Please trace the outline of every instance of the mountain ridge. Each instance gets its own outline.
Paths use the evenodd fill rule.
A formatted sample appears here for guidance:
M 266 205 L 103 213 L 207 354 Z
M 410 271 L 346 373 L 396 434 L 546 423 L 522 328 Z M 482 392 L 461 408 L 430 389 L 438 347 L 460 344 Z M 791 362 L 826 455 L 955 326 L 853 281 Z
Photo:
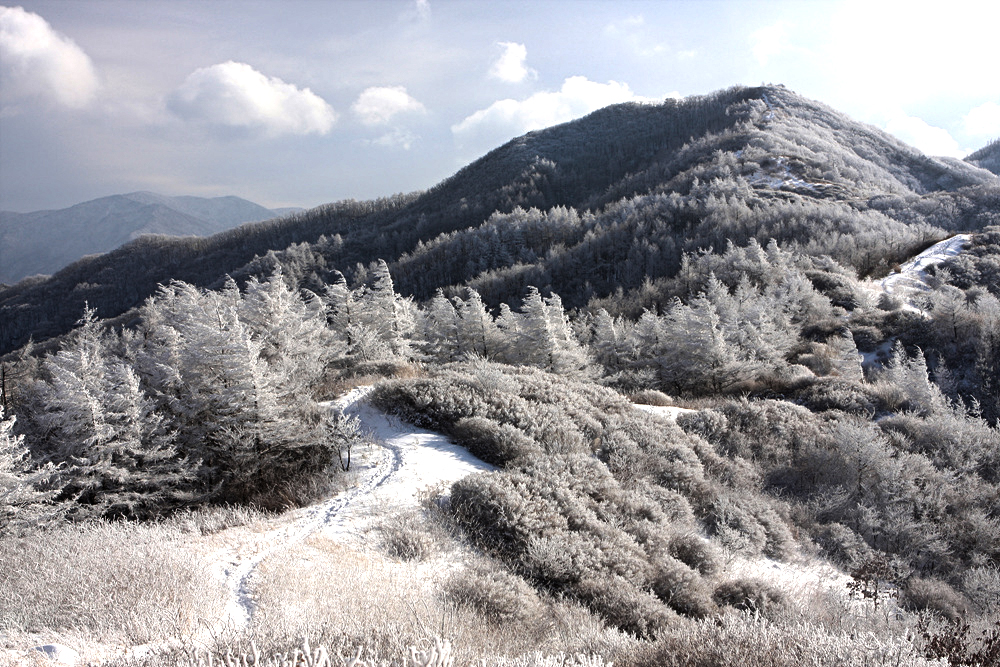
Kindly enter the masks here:
M 989 143 L 985 146 L 967 156 L 964 161 L 996 174 L 1000 176 L 1000 137 Z
M 198 197 L 169 197 L 150 192 L 140 191 L 126 194 L 103 197 L 60 209 L 19 213 L 7 211 L 0 212 L 0 282 L 12 283 L 30 275 L 51 274 L 83 256 L 109 251 L 144 234 L 162 234 L 178 236 L 202 236 L 214 234 L 240 224 L 279 217 L 281 213 L 237 197 L 202 198 Z
M 142 302 L 159 284 L 175 278 L 205 287 L 220 284 L 227 273 L 241 280 L 272 271 L 279 262 L 300 286 L 321 290 L 336 268 L 363 282 L 376 259 L 386 259 L 400 291 L 427 300 L 441 287 L 451 292 L 473 285 L 491 306 L 520 299 L 525 284 L 560 293 L 571 308 L 620 290 L 636 290 L 647 280 L 668 279 L 680 268 L 683 254 L 777 239 L 817 255 L 829 254 L 864 274 L 881 271 L 948 233 L 980 228 L 994 220 L 1000 195 L 1000 178 L 971 164 L 926 156 L 877 128 L 863 124 L 779 86 L 730 88 L 713 94 L 653 104 L 614 104 L 580 119 L 527 134 L 505 143 L 427 191 L 366 202 L 347 201 L 322 206 L 279 220 L 250 224 L 203 239 L 139 238 L 105 255 L 78 261 L 47 280 L 37 280 L 0 291 L 0 351 L 59 334 L 70 327 L 86 301 L 104 317 L 116 317 Z

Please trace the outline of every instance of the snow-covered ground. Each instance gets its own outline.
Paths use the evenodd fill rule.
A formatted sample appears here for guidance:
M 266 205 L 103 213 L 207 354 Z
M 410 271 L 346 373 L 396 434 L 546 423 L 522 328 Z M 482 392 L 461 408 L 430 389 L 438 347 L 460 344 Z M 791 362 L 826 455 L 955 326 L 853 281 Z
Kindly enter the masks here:
M 325 501 L 273 519 L 269 528 L 242 537 L 209 556 L 214 568 L 229 590 L 229 599 L 222 618 L 201 628 L 193 644 L 209 646 L 211 638 L 239 631 L 248 626 L 256 606 L 253 596 L 254 580 L 259 568 L 266 559 L 283 556 L 312 536 L 320 536 L 350 547 L 363 548 L 370 542 L 372 529 L 382 517 L 419 506 L 421 493 L 429 489 L 441 489 L 470 474 L 494 469 L 440 434 L 418 428 L 375 409 L 367 401 L 372 386 L 355 389 L 336 401 L 325 404 L 326 408 L 359 418 L 361 430 L 369 436 L 369 445 L 353 453 L 351 470 L 357 476 L 351 488 Z M 127 652 L 130 658 L 139 658 L 171 646 L 169 642 L 134 647 Z
M 905 297 L 915 292 L 924 291 L 930 288 L 927 283 L 927 268 L 937 265 L 961 253 L 971 239 L 971 234 L 960 234 L 933 245 L 901 266 L 899 271 L 884 278 L 877 283 L 880 289 L 887 294 Z
M 686 413 L 696 412 L 696 410 L 674 406 L 657 406 L 641 404 L 635 404 L 635 407 L 649 413 L 665 417 L 674 421 L 679 414 Z
M 777 165 L 780 171 L 778 175 L 758 170 L 748 178 L 748 182 L 752 185 L 757 185 L 773 189 L 780 189 L 784 187 L 792 189 L 806 189 L 812 191 L 818 191 L 817 184 L 804 180 L 793 175 L 784 156 L 777 156 Z
M 494 469 L 442 435 L 407 424 L 372 407 L 367 400 L 372 387 L 361 387 L 326 407 L 359 418 L 362 429 L 371 435 L 371 445 L 355 453 L 352 469 L 356 475 L 355 484 L 349 490 L 318 504 L 277 517 L 255 527 L 239 529 L 225 546 L 211 556 L 218 574 L 226 583 L 230 597 L 223 617 L 202 630 L 204 645 L 209 645 L 209 639 L 248 627 L 256 607 L 253 597 L 254 582 L 259 568 L 266 560 L 294 554 L 294 548 L 312 537 L 335 542 L 358 552 L 371 548 L 373 532 L 387 515 L 419 507 L 424 490 L 435 489 L 438 493 L 452 483 L 470 474 Z M 794 596 L 805 597 L 822 593 L 845 594 L 847 577 L 828 565 L 817 562 L 781 563 L 765 559 L 747 559 L 732 557 L 725 568 L 726 574 L 733 577 L 753 577 L 767 580 Z M 694 410 L 672 406 L 636 405 L 638 409 L 674 420 L 678 414 Z M 157 644 L 135 647 L 126 652 L 129 657 L 138 658 L 170 646 L 170 641 Z
M 371 406 L 366 399 L 371 387 L 354 390 L 334 404 L 334 409 L 342 409 L 346 415 L 359 417 L 362 426 L 385 451 L 390 452 L 394 462 L 391 472 L 385 479 L 334 516 L 322 527 L 327 536 L 335 535 L 349 542 L 362 540 L 375 518 L 388 506 L 397 511 L 418 507 L 421 492 L 437 487 L 448 486 L 470 474 L 496 469 L 438 433 L 419 428 L 390 416 Z
M 227 551 L 219 554 L 218 567 L 232 593 L 221 628 L 235 629 L 245 626 L 253 613 L 252 584 L 256 569 L 266 558 L 287 550 L 317 532 L 346 544 L 362 544 L 376 519 L 388 512 L 418 507 L 420 493 L 427 489 L 449 485 L 467 475 L 494 469 L 440 434 L 418 428 L 394 418 L 372 407 L 367 401 L 371 386 L 353 390 L 339 400 L 327 404 L 327 409 L 342 411 L 345 415 L 358 417 L 363 431 L 371 436 L 372 446 L 366 451 L 354 452 L 353 468 L 358 476 L 357 484 L 350 489 L 328 500 L 293 513 L 291 522 L 262 535 L 250 550 L 243 544 L 239 552 Z

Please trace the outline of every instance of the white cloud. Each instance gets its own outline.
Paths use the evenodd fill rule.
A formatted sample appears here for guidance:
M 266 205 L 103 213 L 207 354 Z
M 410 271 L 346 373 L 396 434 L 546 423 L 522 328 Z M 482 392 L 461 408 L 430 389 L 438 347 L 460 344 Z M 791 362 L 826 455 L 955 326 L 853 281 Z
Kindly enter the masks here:
M 490 75 L 505 82 L 514 83 L 521 82 L 529 76 L 536 77 L 536 72 L 526 67 L 525 63 L 527 54 L 525 45 L 513 42 L 499 42 L 498 44 L 502 49 L 502 53 L 493 65 L 490 71 Z
M 417 13 L 421 20 L 427 20 L 430 18 L 431 10 L 429 0 L 416 0 L 415 4 Z
M 81 108 L 90 103 L 98 90 L 98 80 L 91 61 L 84 51 L 71 40 L 55 31 L 42 17 L 18 7 L 0 7 L 0 87 L 6 104 L 38 99 L 51 101 L 73 108 Z
M 374 145 L 387 148 L 401 148 L 404 150 L 409 150 L 419 137 L 409 131 L 401 128 L 395 128 L 385 134 L 369 142 Z
M 969 134 L 978 137 L 1000 137 L 1000 104 L 990 101 L 972 109 L 964 118 L 965 131 Z
M 401 113 L 426 111 L 425 106 L 407 93 L 405 87 L 397 86 L 395 87 L 371 87 L 364 90 L 352 107 L 352 111 L 358 116 L 362 123 L 371 126 L 386 124 L 395 116 Z
M 660 41 L 661 37 L 660 31 L 648 25 L 643 15 L 635 15 L 606 25 L 604 29 L 604 36 L 617 40 L 626 45 L 637 55 L 644 58 L 656 57 L 667 52 L 668 48 L 666 44 Z
M 224 126 L 260 130 L 270 136 L 289 134 L 303 135 L 312 133 L 325 134 L 329 132 L 337 117 L 330 105 L 307 88 L 300 89 L 275 77 L 268 77 L 244 63 L 230 61 L 194 71 L 171 96 L 168 107 L 183 118 Z
M 910 0 L 906 2 L 873 2 L 869 0 L 846 0 L 823 18 L 824 37 L 819 35 L 812 46 L 820 50 L 815 61 L 818 69 L 812 77 L 829 89 L 836 87 L 837 93 L 824 95 L 824 100 L 837 106 L 868 110 L 868 118 L 897 107 L 911 108 L 937 101 L 977 98 L 996 99 L 1000 92 L 1000 76 L 995 75 L 996 47 L 996 26 L 1000 24 L 1000 3 L 977 0 L 950 0 L 947 4 L 928 0 Z
M 607 105 L 629 101 L 652 101 L 635 95 L 626 84 L 613 81 L 604 84 L 593 82 L 582 76 L 574 76 L 565 80 L 560 90 L 553 92 L 538 92 L 521 101 L 510 99 L 499 100 L 488 107 L 477 111 L 452 127 L 452 132 L 459 141 L 488 149 L 503 141 L 532 130 L 543 128 L 578 118 Z
M 762 28 L 752 33 L 750 37 L 753 55 L 760 65 L 765 65 L 775 56 L 782 54 L 790 49 L 788 25 L 784 22 L 780 22 L 773 25 Z
M 962 158 L 969 152 L 960 148 L 958 143 L 947 130 L 930 125 L 920 118 L 909 116 L 900 116 L 890 120 L 884 129 L 903 141 L 917 148 L 927 155 Z

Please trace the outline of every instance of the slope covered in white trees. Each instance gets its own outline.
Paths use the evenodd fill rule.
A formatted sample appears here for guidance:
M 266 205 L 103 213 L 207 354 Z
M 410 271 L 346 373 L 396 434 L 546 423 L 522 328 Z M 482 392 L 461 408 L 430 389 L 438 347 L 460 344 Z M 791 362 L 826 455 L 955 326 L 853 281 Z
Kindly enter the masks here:
M 726 642 L 733 627 L 759 634 L 762 655 L 788 657 L 779 647 L 800 641 L 804 621 L 835 664 L 917 664 L 943 657 L 959 664 L 988 664 L 1000 646 L 994 630 L 1000 601 L 1000 385 L 999 200 L 997 179 L 983 169 L 934 159 L 777 86 L 644 107 L 615 107 L 511 142 L 427 193 L 368 203 L 348 203 L 189 246 L 133 246 L 80 265 L 78 277 L 109 271 L 127 257 L 121 276 L 72 291 L 109 300 L 79 306 L 73 331 L 24 300 L 55 290 L 58 280 L 0 293 L 7 345 L 35 330 L 60 335 L 3 358 L 2 470 L 8 509 L 24 519 L 0 526 L 6 540 L 27 539 L 52 520 L 143 522 L 200 507 L 251 506 L 277 512 L 306 507 L 305 533 L 322 524 L 331 496 L 351 483 L 347 458 L 365 445 L 352 420 L 328 409 L 328 401 L 370 383 L 372 404 L 392 418 L 439 433 L 494 469 L 457 478 L 414 512 L 422 518 L 402 531 L 408 544 L 426 544 L 434 524 L 486 562 L 435 592 L 464 615 L 527 628 L 538 609 L 557 609 L 630 645 L 593 642 L 588 650 L 619 665 L 661 664 L 695 645 L 683 628 Z M 880 591 L 894 591 L 892 614 L 832 613 L 826 601 L 797 599 L 731 565 L 773 559 L 787 573 L 802 552 L 841 570 L 862 610 L 886 610 Z M 231 580 L 244 599 L 261 581 L 253 556 L 234 560 Z M 124 280 L 142 256 L 171 260 L 135 279 L 160 285 L 137 306 L 145 288 Z M 921 289 L 900 293 L 891 274 L 897 264 L 906 277 L 919 270 Z M 672 420 L 634 409 L 629 398 L 675 408 Z M 369 545 L 369 535 L 330 528 L 331 542 Z M 352 503 L 344 517 L 362 512 L 392 485 Z M 872 652 L 854 641 L 866 632 L 890 638 Z M 409 445 L 396 441 L 393 460 L 405 462 Z M 364 642 L 390 641 L 369 627 Z

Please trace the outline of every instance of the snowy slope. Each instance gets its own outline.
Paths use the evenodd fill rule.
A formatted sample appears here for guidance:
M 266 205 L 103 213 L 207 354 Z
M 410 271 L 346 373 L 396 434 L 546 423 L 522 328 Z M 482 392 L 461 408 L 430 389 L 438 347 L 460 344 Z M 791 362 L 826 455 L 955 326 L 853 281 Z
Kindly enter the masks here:
M 888 276 L 880 281 L 879 285 L 882 291 L 888 294 L 902 296 L 929 289 L 927 282 L 927 269 L 961 253 L 971 239 L 971 234 L 959 234 L 936 244 L 927 249 L 900 267 L 899 271 Z

